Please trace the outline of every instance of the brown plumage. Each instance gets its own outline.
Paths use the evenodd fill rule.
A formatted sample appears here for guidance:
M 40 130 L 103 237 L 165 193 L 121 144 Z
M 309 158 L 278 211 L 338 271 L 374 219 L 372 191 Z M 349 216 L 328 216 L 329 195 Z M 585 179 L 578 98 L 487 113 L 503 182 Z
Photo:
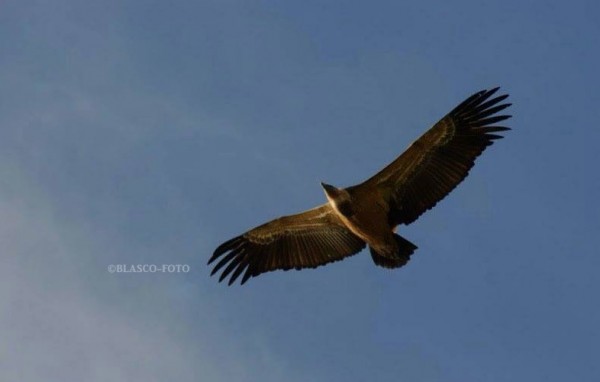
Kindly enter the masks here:
M 314 268 L 356 254 L 368 244 L 374 264 L 387 268 L 395 268 L 403 266 L 417 247 L 409 241 L 394 233 L 395 227 L 400 224 L 410 224 L 453 190 L 468 174 L 476 158 L 501 135 L 494 134 L 511 129 L 495 124 L 507 119 L 511 115 L 495 115 L 511 105 L 503 102 L 509 95 L 492 97 L 499 88 L 477 92 L 461 103 L 412 144 L 404 153 L 382 170 L 361 184 L 341 189 L 322 183 L 328 203 L 301 213 L 276 219 L 253 229 L 220 245 L 209 260 L 209 264 L 219 259 L 212 271 L 211 275 L 223 268 L 219 281 L 230 275 L 229 282 L 230 286 L 241 274 L 243 284 L 251 277 L 277 269 L 287 270 L 291 269 Z

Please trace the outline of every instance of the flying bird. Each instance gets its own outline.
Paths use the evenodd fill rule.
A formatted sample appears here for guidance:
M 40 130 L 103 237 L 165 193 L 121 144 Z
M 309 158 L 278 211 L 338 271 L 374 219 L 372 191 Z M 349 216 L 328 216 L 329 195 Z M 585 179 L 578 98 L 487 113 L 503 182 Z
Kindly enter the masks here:
M 376 265 L 386 268 L 399 268 L 406 264 L 417 246 L 394 232 L 398 225 L 412 223 L 446 196 L 467 176 L 477 157 L 497 139 L 504 138 L 496 133 L 511 129 L 496 124 L 512 116 L 496 114 L 512 105 L 504 102 L 508 94 L 493 97 L 499 88 L 476 92 L 462 102 L 413 143 L 395 160 L 376 174 L 362 183 L 346 188 L 339 188 L 321 182 L 328 203 L 297 214 L 278 218 L 250 230 L 221 244 L 209 260 L 208 265 L 218 260 L 212 271 L 211 276 L 222 269 L 219 282 L 230 275 L 229 286 L 242 274 L 241 285 L 249 279 L 269 271 L 312 268 L 343 259 L 359 252 L 368 245 L 372 259 Z

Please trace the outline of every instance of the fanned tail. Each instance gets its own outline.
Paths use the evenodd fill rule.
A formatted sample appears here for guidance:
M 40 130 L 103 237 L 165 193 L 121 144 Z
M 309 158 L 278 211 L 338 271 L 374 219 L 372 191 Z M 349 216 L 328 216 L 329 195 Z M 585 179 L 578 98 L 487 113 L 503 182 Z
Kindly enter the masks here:
M 394 234 L 395 239 L 398 246 L 398 252 L 393 255 L 393 257 L 387 256 L 382 255 L 378 253 L 370 246 L 370 252 L 373 260 L 376 265 L 389 269 L 398 268 L 403 266 L 409 261 L 410 257 L 418 247 L 409 241 L 398 235 Z

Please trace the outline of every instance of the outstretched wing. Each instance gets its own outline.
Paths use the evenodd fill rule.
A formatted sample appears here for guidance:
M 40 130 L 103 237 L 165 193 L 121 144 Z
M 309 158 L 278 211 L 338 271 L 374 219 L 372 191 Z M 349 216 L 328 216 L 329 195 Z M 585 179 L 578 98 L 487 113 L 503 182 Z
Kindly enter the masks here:
M 227 265 L 220 275 L 219 282 L 231 274 L 229 281 L 229 286 L 245 271 L 241 284 L 243 284 L 250 278 L 265 272 L 280 269 L 286 270 L 293 269 L 312 268 L 345 258 L 358 252 L 365 247 L 365 243 L 346 228 L 329 205 L 325 205 L 294 215 L 279 218 L 251 230 L 220 245 L 215 251 L 208 264 L 220 258 L 219 262 L 214 266 L 211 275 Z
M 468 174 L 478 156 L 497 139 L 504 138 L 494 133 L 511 129 L 495 124 L 511 117 L 510 115 L 495 115 L 512 104 L 502 102 L 509 96 L 507 94 L 491 98 L 499 88 L 474 93 L 454 109 L 417 140 L 393 162 L 363 184 L 368 187 L 376 187 L 387 200 L 389 207 L 389 221 L 392 226 L 400 224 L 410 224 L 453 190 Z

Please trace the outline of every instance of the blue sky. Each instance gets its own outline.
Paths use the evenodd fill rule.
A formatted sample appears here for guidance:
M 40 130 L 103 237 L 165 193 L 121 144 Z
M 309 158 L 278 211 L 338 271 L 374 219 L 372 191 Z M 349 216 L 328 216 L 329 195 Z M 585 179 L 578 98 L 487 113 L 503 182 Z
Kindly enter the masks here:
M 301 1 L 103 1 L 8 1 L 0 5 L 0 250 L 0 379 L 8 381 L 69 380 L 104 381 L 281 381 L 383 380 L 432 381 L 599 381 L 600 327 L 598 230 L 600 223 L 598 160 L 599 6 L 593 1 L 415 2 Z M 309 208 L 325 201 L 319 181 L 345 186 L 360 182 L 395 158 L 418 136 L 471 92 L 498 85 L 511 94 L 512 131 L 483 155 L 465 182 L 431 212 L 400 232 L 420 247 L 408 266 L 394 272 L 375 267 L 366 252 L 319 270 L 270 273 L 231 289 L 215 281 L 205 264 L 217 244 L 269 219 Z M 109 274 L 106 266 L 114 264 L 189 264 L 191 272 L 183 274 Z

